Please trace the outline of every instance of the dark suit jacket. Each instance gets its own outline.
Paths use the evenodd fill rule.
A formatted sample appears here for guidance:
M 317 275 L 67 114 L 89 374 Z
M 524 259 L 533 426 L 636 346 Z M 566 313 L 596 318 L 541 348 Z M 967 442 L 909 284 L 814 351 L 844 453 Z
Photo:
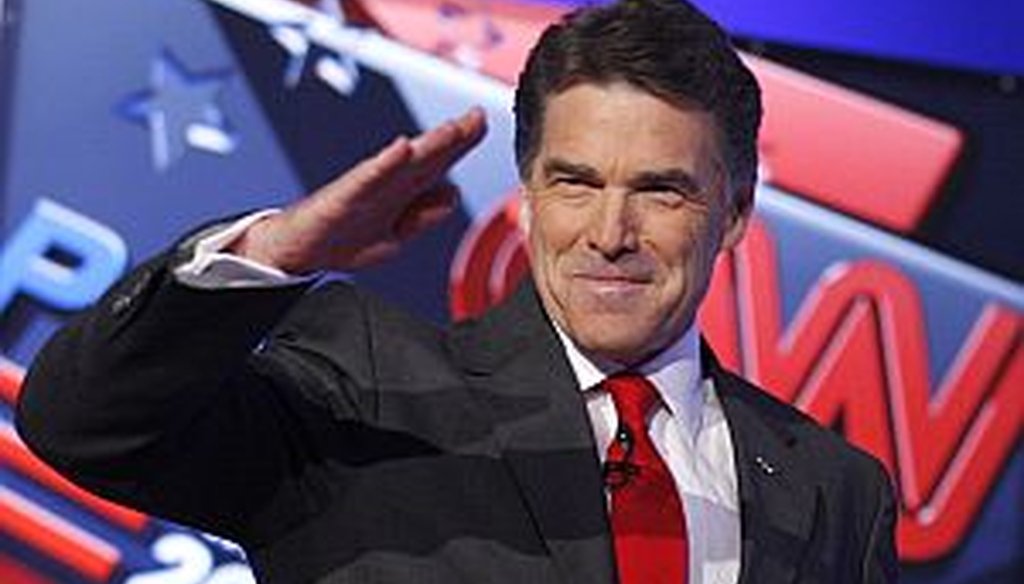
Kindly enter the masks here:
M 616 580 L 602 480 L 590 425 L 563 351 L 529 284 L 485 318 L 440 332 L 344 284 L 269 290 L 201 291 L 174 282 L 165 256 L 141 267 L 51 341 L 29 371 L 17 419 L 21 435 L 36 453 L 84 487 L 134 507 L 233 538 L 244 546 L 261 580 L 269 582 L 383 582 L 608 583 Z M 886 476 L 877 463 L 799 413 L 720 368 L 709 355 L 705 367 L 717 387 L 731 428 L 741 489 L 742 583 L 861 583 L 894 581 L 893 500 Z

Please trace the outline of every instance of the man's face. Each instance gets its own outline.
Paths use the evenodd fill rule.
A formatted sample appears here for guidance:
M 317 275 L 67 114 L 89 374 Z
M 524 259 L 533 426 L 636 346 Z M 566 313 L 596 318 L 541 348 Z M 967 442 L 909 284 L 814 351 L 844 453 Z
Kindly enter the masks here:
M 599 84 L 581 83 L 548 97 L 541 140 L 526 183 L 528 245 L 534 278 L 546 311 L 583 350 L 602 358 L 629 365 L 643 361 L 667 346 L 689 326 L 706 288 L 718 249 L 733 245 L 742 235 L 750 205 L 735 203 L 748 198 L 727 192 L 728 183 L 720 150 L 716 123 L 710 112 L 679 106 L 626 83 Z

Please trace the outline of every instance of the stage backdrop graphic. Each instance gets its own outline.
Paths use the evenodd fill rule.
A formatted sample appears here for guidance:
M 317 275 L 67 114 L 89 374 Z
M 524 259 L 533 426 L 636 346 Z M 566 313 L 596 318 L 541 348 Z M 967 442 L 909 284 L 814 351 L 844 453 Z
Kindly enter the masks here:
M 419 240 L 394 262 L 348 277 L 436 323 L 473 315 L 505 296 L 525 272 L 512 153 L 511 89 L 526 52 L 541 29 L 573 2 L 380 0 L 304 2 L 285 0 L 90 0 L 6 0 L 0 42 L 0 536 L 0 583 L 239 584 L 253 582 L 242 552 L 234 544 L 100 500 L 67 483 L 28 452 L 13 430 L 12 413 L 22 374 L 45 339 L 70 315 L 92 303 L 119 275 L 199 223 L 244 210 L 288 204 L 401 133 L 413 134 L 477 104 L 488 110 L 491 134 L 451 177 L 466 193 L 457 214 L 440 229 Z M 991 34 L 971 50 L 949 51 L 949 40 L 932 38 L 965 14 L 950 2 L 930 3 L 934 27 L 918 21 L 919 44 L 893 21 L 863 34 L 841 24 L 879 17 L 890 3 L 875 2 L 828 17 L 792 0 L 782 4 L 792 23 L 763 15 L 763 3 L 706 1 L 707 8 L 731 27 L 764 88 L 767 111 L 760 147 L 762 164 L 755 221 L 743 243 L 719 264 L 700 324 L 725 362 L 878 456 L 893 474 L 900 497 L 899 548 L 906 583 L 1019 582 L 1022 568 L 1020 497 L 1024 467 L 1019 444 L 1024 409 L 1024 242 L 1019 197 L 1024 186 L 1024 101 L 1019 84 L 1024 68 L 1016 9 L 970 11 Z

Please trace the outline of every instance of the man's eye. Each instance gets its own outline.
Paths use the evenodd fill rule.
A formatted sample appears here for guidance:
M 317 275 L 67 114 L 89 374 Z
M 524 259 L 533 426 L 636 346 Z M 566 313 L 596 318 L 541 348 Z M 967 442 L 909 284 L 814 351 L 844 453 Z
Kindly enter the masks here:
M 559 177 L 554 180 L 556 185 L 575 186 L 590 186 L 590 183 L 586 179 L 579 177 L 566 176 L 564 177 Z
M 555 179 L 553 185 L 554 189 L 562 198 L 577 199 L 582 199 L 589 196 L 598 190 L 596 186 L 589 181 L 585 179 L 577 177 L 565 177 Z
M 674 208 L 687 202 L 695 203 L 701 200 L 702 196 L 699 191 L 682 186 L 673 184 L 655 184 L 641 189 L 640 192 L 648 199 L 659 204 Z
M 645 199 L 661 205 L 673 208 L 682 204 L 690 198 L 687 194 L 676 187 L 669 185 L 659 185 L 646 188 L 641 191 Z

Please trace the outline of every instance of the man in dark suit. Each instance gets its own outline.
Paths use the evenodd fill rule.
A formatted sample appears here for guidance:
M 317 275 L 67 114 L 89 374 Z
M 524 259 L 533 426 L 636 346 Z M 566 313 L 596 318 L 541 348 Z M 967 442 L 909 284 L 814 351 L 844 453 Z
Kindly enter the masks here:
M 225 535 L 242 543 L 262 580 L 269 582 L 690 582 L 886 582 L 894 580 L 893 498 L 880 465 L 796 411 L 720 368 L 694 329 L 694 313 L 705 292 L 715 255 L 739 241 L 751 211 L 760 107 L 757 85 L 717 26 L 685 2 L 636 0 L 582 10 L 546 31 L 531 55 L 516 95 L 517 140 L 532 277 L 508 302 L 478 319 L 441 332 L 343 283 L 312 287 L 312 275 L 328 269 L 352 269 L 382 260 L 413 235 L 439 222 L 454 203 L 454 189 L 441 177 L 486 132 L 482 114 L 476 110 L 412 139 L 400 138 L 306 199 L 281 212 L 260 213 L 206 229 L 139 268 L 51 341 L 29 372 L 19 410 L 18 427 L 31 449 L 84 487 L 141 509 Z

